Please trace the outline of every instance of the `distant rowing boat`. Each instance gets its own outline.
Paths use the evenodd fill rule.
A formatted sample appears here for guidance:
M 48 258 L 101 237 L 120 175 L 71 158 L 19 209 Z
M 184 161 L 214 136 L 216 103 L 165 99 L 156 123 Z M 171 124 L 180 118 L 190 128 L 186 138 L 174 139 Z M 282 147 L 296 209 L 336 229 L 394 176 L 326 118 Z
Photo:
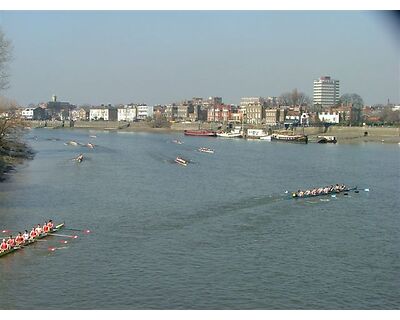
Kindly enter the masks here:
M 46 237 L 52 234 L 57 232 L 64 227 L 65 223 L 63 223 L 54 227 L 53 230 L 47 233 L 44 233 L 40 235 L 36 238 L 32 240 L 29 240 L 23 244 L 18 246 L 15 246 L 8 250 L 4 251 L 0 253 L 0 257 L 2 257 L 7 254 L 12 253 L 21 249 L 27 246 L 37 242 L 38 240 Z
M 177 157 L 175 160 L 175 162 L 181 165 L 186 166 L 188 166 L 186 165 L 190 162 L 189 161 L 180 157 Z
M 296 199 L 307 198 L 318 197 L 323 196 L 334 195 L 347 192 L 352 191 L 358 192 L 357 187 L 350 188 L 346 187 L 343 188 L 339 190 L 333 189 L 335 190 L 329 190 L 326 193 L 323 189 L 325 188 L 320 188 L 311 190 L 301 191 L 291 192 L 291 197 Z M 313 190 L 321 190 L 319 191 L 313 192 L 315 191 Z
M 202 147 L 198 149 L 199 152 L 210 153 L 214 153 L 214 150 L 211 149 L 206 147 Z

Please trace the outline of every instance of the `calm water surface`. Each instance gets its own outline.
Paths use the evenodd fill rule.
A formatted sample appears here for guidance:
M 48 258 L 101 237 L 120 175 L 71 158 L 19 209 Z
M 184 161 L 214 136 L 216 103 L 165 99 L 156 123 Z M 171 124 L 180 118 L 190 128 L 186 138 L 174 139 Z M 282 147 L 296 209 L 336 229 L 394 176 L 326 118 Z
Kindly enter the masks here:
M 61 234 L 76 234 L 80 237 L 65 244 L 60 244 L 61 237 L 53 237 L 0 259 L 0 309 L 399 309 L 400 299 L 400 246 L 399 226 L 400 149 L 398 145 L 370 144 L 340 145 L 304 145 L 210 138 L 185 137 L 180 134 L 124 133 L 93 131 L 36 129 L 27 134 L 27 140 L 37 152 L 35 159 L 26 163 L 7 181 L 0 184 L 0 229 L 22 230 L 51 218 L 57 222 L 65 221 L 71 228 L 90 229 L 92 234 L 65 230 Z M 345 196 L 292 200 L 285 197 L 285 190 L 340 183 L 371 190 Z M 96 149 L 63 145 L 68 140 L 96 143 Z M 178 165 L 172 161 L 178 154 L 192 161 L 186 168 Z M 215 154 L 206 154 L 195 151 L 200 145 L 215 149 Z M 82 152 L 88 159 L 79 165 L 70 159 Z M 18 299 L 5 299 L 19 296 L 29 288 L 34 288 L 34 294 Z M 173 143 L 174 138 L 185 142 L 180 145 Z M 47 248 L 56 246 L 61 249 L 51 252 Z

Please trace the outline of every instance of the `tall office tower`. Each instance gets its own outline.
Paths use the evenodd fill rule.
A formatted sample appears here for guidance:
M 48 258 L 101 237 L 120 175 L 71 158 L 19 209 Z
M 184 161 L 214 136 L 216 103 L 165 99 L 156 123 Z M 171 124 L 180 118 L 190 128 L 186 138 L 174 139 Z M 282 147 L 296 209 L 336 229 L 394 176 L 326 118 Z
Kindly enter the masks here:
M 322 107 L 326 107 L 335 106 L 339 99 L 339 80 L 335 80 L 328 76 L 324 76 L 317 80 L 314 80 L 313 95 L 313 105 L 321 105 Z

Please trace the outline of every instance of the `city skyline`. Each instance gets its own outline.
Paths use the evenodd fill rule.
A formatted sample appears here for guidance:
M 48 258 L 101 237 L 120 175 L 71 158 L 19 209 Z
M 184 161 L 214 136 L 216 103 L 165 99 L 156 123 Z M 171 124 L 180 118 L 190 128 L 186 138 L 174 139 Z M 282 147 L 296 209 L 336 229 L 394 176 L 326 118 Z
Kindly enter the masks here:
M 142 102 L 150 105 L 171 103 L 194 97 L 221 96 L 226 103 L 238 104 L 242 96 L 278 96 L 295 88 L 313 98 L 313 81 L 323 76 L 329 76 L 340 81 L 340 95 L 347 93 L 358 93 L 366 104 L 386 103 L 388 99 L 394 104 L 400 101 L 399 61 L 400 41 L 395 37 L 398 27 L 391 20 L 388 12 L 330 11 L 107 11 L 57 11 L 39 12 L 17 11 L 0 11 L 0 26 L 8 39 L 12 40 L 14 58 L 10 65 L 10 88 L 1 94 L 24 105 L 46 101 L 55 93 L 60 100 L 78 104 L 88 104 Z

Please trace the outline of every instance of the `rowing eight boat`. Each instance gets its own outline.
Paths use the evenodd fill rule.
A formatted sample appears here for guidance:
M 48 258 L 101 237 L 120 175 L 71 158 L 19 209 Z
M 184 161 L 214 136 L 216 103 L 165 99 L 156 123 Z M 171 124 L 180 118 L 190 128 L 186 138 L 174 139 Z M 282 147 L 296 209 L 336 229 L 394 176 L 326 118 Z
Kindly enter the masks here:
M 7 254 L 12 253 L 23 248 L 36 242 L 40 239 L 44 238 L 52 234 L 53 233 L 55 233 L 64 227 L 65 223 L 63 223 L 54 227 L 53 230 L 47 233 L 44 233 L 40 235 L 36 238 L 32 240 L 29 240 L 23 244 L 19 246 L 15 246 L 8 250 L 1 252 L 0 253 L 0 257 L 1 257 Z
M 344 193 L 351 191 L 353 191 L 358 192 L 357 187 L 358 186 L 351 188 L 345 188 L 344 190 L 338 191 L 334 190 L 327 193 L 323 192 L 315 194 L 310 194 L 299 196 L 297 192 L 293 192 L 291 195 L 292 198 L 307 198 L 321 196 L 326 196 L 330 195 L 333 196 L 337 194 Z

